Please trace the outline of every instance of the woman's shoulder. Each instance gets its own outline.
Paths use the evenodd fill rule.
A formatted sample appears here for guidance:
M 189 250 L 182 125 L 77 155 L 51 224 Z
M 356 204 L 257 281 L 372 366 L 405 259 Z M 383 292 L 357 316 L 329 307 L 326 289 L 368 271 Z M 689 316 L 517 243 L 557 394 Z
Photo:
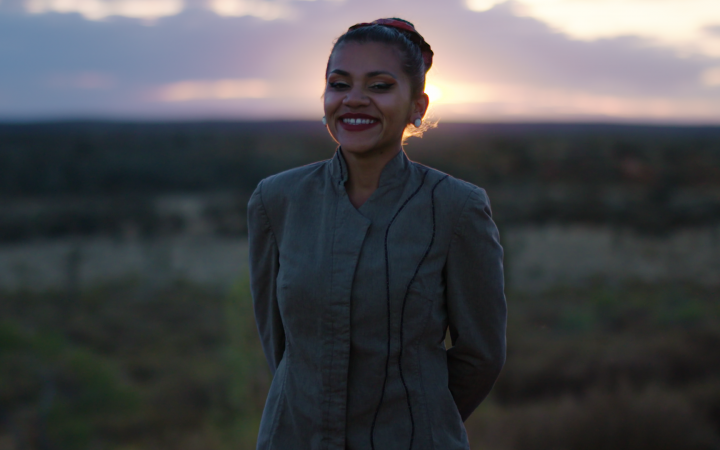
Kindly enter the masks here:
M 291 197 L 313 189 L 322 184 L 326 175 L 325 171 L 329 160 L 324 160 L 284 171 L 267 177 L 260 181 L 253 195 L 261 197 L 263 203 L 267 208 L 267 205 L 275 205 L 283 203 Z
M 283 189 L 289 186 L 296 186 L 305 182 L 310 181 L 315 178 L 324 176 L 325 167 L 329 162 L 329 160 L 324 160 L 286 170 L 270 176 L 262 180 L 262 184 L 269 188 L 276 188 Z
M 446 213 L 450 213 L 461 214 L 465 209 L 478 207 L 490 211 L 490 202 L 485 189 L 467 181 L 459 179 L 453 176 L 436 169 L 415 163 L 419 167 L 427 171 L 428 186 L 433 190 L 433 194 L 438 205 L 443 205 Z

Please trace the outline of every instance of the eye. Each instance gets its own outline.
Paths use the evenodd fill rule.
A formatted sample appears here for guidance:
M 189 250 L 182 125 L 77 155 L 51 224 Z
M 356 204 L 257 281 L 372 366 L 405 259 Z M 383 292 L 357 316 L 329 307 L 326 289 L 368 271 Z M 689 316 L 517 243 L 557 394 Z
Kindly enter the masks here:
M 382 91 L 389 90 L 393 85 L 393 84 L 381 82 L 377 82 L 379 83 L 374 83 L 368 87 L 372 88 L 370 89 Z
M 331 89 L 339 90 L 341 89 L 348 88 L 349 86 L 347 83 L 343 82 L 330 82 L 328 84 Z

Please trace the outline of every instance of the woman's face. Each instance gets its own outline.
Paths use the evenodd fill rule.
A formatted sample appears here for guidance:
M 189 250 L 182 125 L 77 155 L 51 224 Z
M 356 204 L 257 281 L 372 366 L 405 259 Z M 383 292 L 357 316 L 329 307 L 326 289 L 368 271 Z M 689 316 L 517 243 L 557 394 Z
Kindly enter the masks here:
M 350 43 L 342 44 L 332 55 L 329 64 L 324 99 L 324 107 L 327 126 L 332 136 L 341 146 L 343 151 L 359 154 L 381 153 L 400 148 L 404 129 L 417 118 L 422 118 L 427 108 L 428 98 L 424 94 L 418 99 L 412 99 L 410 81 L 403 71 L 398 52 L 390 46 L 379 43 Z

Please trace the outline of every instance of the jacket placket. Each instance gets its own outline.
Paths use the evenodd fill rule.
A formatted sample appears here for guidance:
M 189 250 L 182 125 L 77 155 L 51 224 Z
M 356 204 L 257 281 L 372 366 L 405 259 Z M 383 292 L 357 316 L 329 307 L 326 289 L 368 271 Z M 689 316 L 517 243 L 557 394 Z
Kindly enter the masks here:
M 348 374 L 350 354 L 351 297 L 354 277 L 359 258 L 371 221 L 358 212 L 348 199 L 344 187 L 341 183 L 336 189 L 336 212 L 333 229 L 331 284 L 331 294 L 323 321 L 325 330 L 324 349 L 325 378 L 324 433 L 323 449 L 332 450 L 345 450 L 345 422 L 347 402 Z

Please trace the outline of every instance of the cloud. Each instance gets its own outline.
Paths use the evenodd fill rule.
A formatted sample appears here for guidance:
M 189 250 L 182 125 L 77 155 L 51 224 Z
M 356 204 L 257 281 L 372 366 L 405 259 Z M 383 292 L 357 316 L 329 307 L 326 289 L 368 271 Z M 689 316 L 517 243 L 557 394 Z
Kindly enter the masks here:
M 188 9 L 204 9 L 222 16 L 240 17 L 249 16 L 260 18 L 264 20 L 291 19 L 295 12 L 291 3 L 298 1 L 315 1 L 312 0 L 161 0 L 24 0 L 23 9 L 32 14 L 57 13 L 77 13 L 89 20 L 104 20 L 109 17 L 116 16 L 152 21 L 159 18 L 177 15 Z M 18 9 L 19 0 L 8 0 Z
M 184 6 L 182 0 L 115 0 L 111 1 L 103 0 L 27 0 L 26 5 L 27 11 L 33 14 L 41 14 L 50 12 L 65 13 L 78 13 L 90 20 L 101 20 L 111 16 L 121 16 L 133 18 L 150 20 L 162 17 L 175 15 L 181 12 Z
M 633 0 L 465 0 L 461 2 L 441 2 L 460 14 L 458 4 L 474 12 L 485 12 L 502 4 L 511 7 L 515 15 L 533 18 L 572 38 L 590 41 L 628 36 L 640 37 L 688 54 L 698 53 L 713 56 L 720 56 L 720 33 L 707 32 L 720 22 L 720 3 L 716 0 L 665 0 L 659 1 Z M 109 17 L 118 16 L 150 21 L 179 14 L 189 9 L 205 9 L 221 16 L 241 17 L 246 16 L 256 17 L 265 20 L 292 20 L 302 16 L 303 7 L 298 5 L 312 0 L 6 0 L 0 4 L 3 9 L 16 9 L 22 3 L 25 10 L 34 14 L 55 13 L 77 13 L 90 20 L 104 20 Z M 365 7 L 364 12 L 372 10 L 378 15 L 383 10 L 393 10 L 407 14 L 411 9 L 401 6 L 406 0 L 394 0 L 371 8 Z M 360 3 L 369 4 L 367 0 L 341 0 L 341 3 Z M 413 9 L 422 4 L 427 7 L 428 1 L 412 2 Z
M 505 2 L 507 0 L 466 0 L 466 4 L 469 9 L 476 12 L 483 12 L 491 9 L 497 5 Z
M 704 85 L 710 87 L 715 87 L 720 86 L 720 66 L 714 67 L 706 70 L 702 73 L 701 78 Z
M 517 84 L 584 90 L 599 94 L 628 95 L 660 95 L 669 96 L 684 95 L 699 88 L 698 74 L 713 61 L 704 56 L 680 57 L 673 49 L 649 45 L 647 41 L 636 37 L 624 37 L 586 41 L 573 39 L 538 20 L 527 17 L 516 17 L 512 4 L 503 4 L 483 13 L 474 13 L 451 18 L 444 27 L 455 27 L 456 32 L 438 37 L 438 70 L 434 76 L 458 83 Z M 454 71 L 444 71 L 442 61 L 446 58 L 452 58 Z
M 497 3 L 482 12 L 469 11 L 464 0 L 442 2 L 427 0 L 393 0 L 299 1 L 279 3 L 288 7 L 289 15 L 275 21 L 261 15 L 225 16 L 211 10 L 211 0 L 185 0 L 182 13 L 157 18 L 150 27 L 145 21 L 116 15 L 95 22 L 78 13 L 49 12 L 34 14 L 7 8 L 13 0 L 3 0 L 0 12 L 0 92 L 0 117 L 117 117 L 170 118 L 174 117 L 321 118 L 325 63 L 333 42 L 350 24 L 391 16 L 403 17 L 415 23 L 437 53 L 429 81 L 435 88 L 436 111 L 443 120 L 487 120 L 523 118 L 571 118 L 604 117 L 608 120 L 720 121 L 720 92 L 706 73 L 720 66 L 720 59 L 703 54 L 679 55 L 676 49 L 643 37 L 631 36 L 580 40 L 532 16 L 518 16 L 516 3 Z
M 709 25 L 704 28 L 704 30 L 707 34 L 719 36 L 720 38 L 720 25 Z
M 514 3 L 516 14 L 537 19 L 576 39 L 591 40 L 624 36 L 634 36 L 641 37 L 688 52 L 698 52 L 714 56 L 720 56 L 720 40 L 709 39 L 703 30 L 709 25 L 720 23 L 720 3 L 716 0 L 665 0 L 659 1 L 637 0 L 519 0 Z
M 245 16 L 253 16 L 261 18 L 265 20 L 274 20 L 282 18 L 288 18 L 291 14 L 291 10 L 286 2 L 273 2 L 257 0 L 209 0 L 209 9 L 222 16 L 234 16 L 238 17 Z

